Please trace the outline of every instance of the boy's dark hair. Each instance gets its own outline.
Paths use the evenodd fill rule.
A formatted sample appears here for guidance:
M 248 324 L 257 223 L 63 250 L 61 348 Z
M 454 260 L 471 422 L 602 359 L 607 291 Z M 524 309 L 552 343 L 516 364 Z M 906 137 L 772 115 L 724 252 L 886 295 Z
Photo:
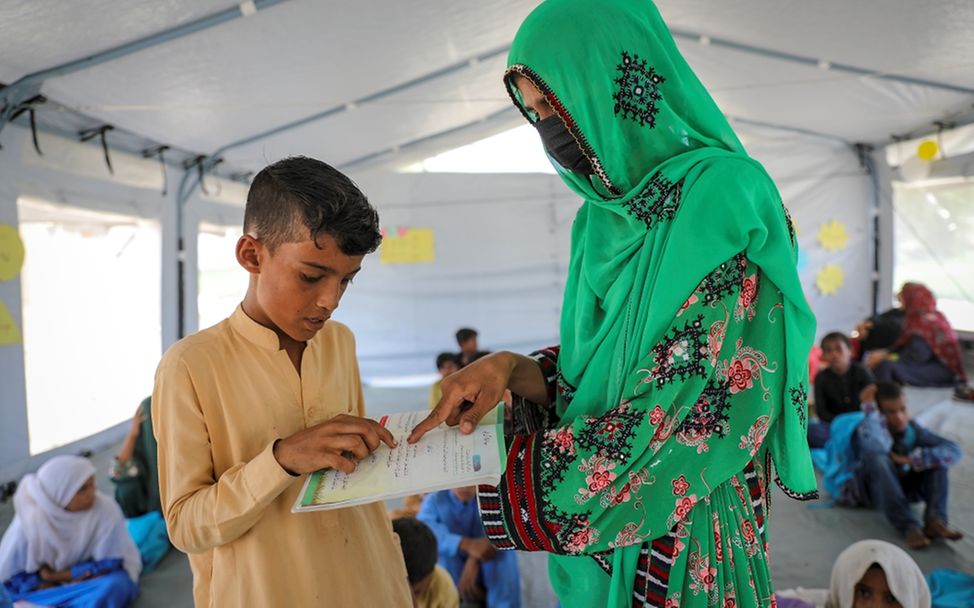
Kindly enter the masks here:
M 443 352 L 438 355 L 436 359 L 436 365 L 438 370 L 445 364 L 449 362 L 455 362 L 459 367 L 460 361 L 456 354 L 451 352 Z
M 841 332 L 830 332 L 823 337 L 820 342 L 820 347 L 824 349 L 827 343 L 833 341 L 840 341 L 845 344 L 846 348 L 851 346 L 849 338 L 845 334 Z
M 438 550 L 436 537 L 429 527 L 417 519 L 408 517 L 393 519 L 392 525 L 395 532 L 399 537 L 410 584 L 415 584 L 426 578 L 434 571 L 438 557 Z
M 462 345 L 465 342 L 472 338 L 476 338 L 478 336 L 478 332 L 471 328 L 460 328 L 456 333 L 456 338 L 458 345 Z
M 344 255 L 364 255 L 377 249 L 381 241 L 378 214 L 366 197 L 347 176 L 324 162 L 301 156 L 281 160 L 266 167 L 257 174 L 249 188 L 244 217 L 244 232 L 258 238 L 273 252 L 283 243 L 303 241 L 306 237 L 303 230 L 308 230 L 315 243 L 321 233 L 333 236 Z
M 877 383 L 875 400 L 881 412 L 882 410 L 882 402 L 894 400 L 902 397 L 902 389 L 900 385 L 892 382 L 882 381 Z

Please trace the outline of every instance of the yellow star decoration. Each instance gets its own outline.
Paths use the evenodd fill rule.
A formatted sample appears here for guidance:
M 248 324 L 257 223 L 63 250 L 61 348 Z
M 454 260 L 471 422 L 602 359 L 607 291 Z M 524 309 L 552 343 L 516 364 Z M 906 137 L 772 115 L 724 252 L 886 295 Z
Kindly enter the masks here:
M 821 245 L 828 251 L 835 251 L 846 248 L 849 237 L 845 225 L 834 219 L 829 222 L 822 225 L 819 230 L 817 237 Z
M 816 285 L 822 295 L 833 295 L 844 285 L 844 272 L 841 267 L 835 264 L 828 264 L 816 274 Z

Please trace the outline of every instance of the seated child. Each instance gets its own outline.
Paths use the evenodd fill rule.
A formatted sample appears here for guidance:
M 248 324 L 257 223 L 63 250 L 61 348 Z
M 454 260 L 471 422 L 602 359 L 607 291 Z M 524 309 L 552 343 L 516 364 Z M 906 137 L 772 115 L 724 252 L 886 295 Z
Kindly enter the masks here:
M 429 401 L 429 408 L 432 409 L 437 405 L 442 396 L 441 384 L 443 379 L 452 374 L 460 370 L 460 366 L 458 357 L 455 353 L 443 352 L 438 355 L 436 359 L 437 369 L 441 377 L 432 386 Z
M 98 606 L 108 608 L 128 606 L 137 596 L 141 563 L 138 550 L 130 537 L 123 514 L 113 499 L 96 491 L 94 483 L 95 467 L 87 459 L 76 456 L 56 456 L 42 465 L 38 471 L 23 478 L 14 497 L 15 517 L 0 543 L 0 578 L 12 600 L 63 607 Z
M 955 387 L 955 398 L 964 401 L 974 400 L 974 389 L 968 386 L 962 353 L 957 335 L 944 314 L 937 309 L 936 298 L 930 290 L 921 284 L 907 282 L 898 295 L 903 307 L 905 318 L 901 337 L 888 349 L 881 349 L 867 353 L 866 362 L 877 379 L 915 386 L 928 387 Z
M 137 517 L 153 511 L 161 511 L 159 492 L 157 457 L 157 445 L 152 431 L 151 420 L 151 397 L 147 397 L 138 407 L 134 417 L 128 434 L 114 460 L 110 475 L 111 479 L 115 485 L 115 497 L 127 519 Z
M 878 540 L 864 540 L 849 546 L 837 558 L 832 571 L 829 589 L 798 589 L 779 592 L 778 605 L 782 607 L 788 606 L 816 608 L 820 606 L 839 607 L 881 606 L 927 608 L 931 607 L 931 592 L 921 570 L 910 556 L 903 550 L 887 542 Z
M 130 533 L 140 550 L 144 573 L 151 572 L 171 548 L 165 523 L 161 513 L 157 460 L 157 445 L 152 431 L 151 414 L 151 396 L 141 402 L 133 418 L 129 432 L 113 462 L 109 477 L 115 485 L 115 498 L 128 521 Z
M 421 522 L 411 517 L 403 517 L 392 520 L 393 529 L 398 536 L 403 554 L 410 586 L 412 591 L 414 608 L 457 608 L 459 604 L 459 596 L 449 573 L 437 564 L 437 540 L 430 528 Z
M 830 423 L 838 415 L 859 410 L 863 397 L 870 397 L 871 389 L 874 383 L 872 375 L 862 364 L 852 361 L 848 338 L 843 333 L 833 332 L 823 337 L 820 344 L 827 367 L 819 371 L 814 379 L 815 410 L 820 422 L 810 424 L 808 433 L 810 446 L 814 448 L 822 448 L 828 439 Z
M 432 493 L 426 496 L 417 517 L 431 528 L 437 538 L 439 549 L 440 563 L 451 575 L 459 590 L 461 599 L 474 605 L 485 603 L 492 608 L 520 607 L 520 590 L 517 557 L 513 552 L 497 551 L 485 536 L 479 513 L 475 487 L 470 486 Z
M 935 434 L 909 418 L 900 385 L 881 381 L 876 388 L 876 411 L 869 405 L 867 414 L 857 429 L 853 441 L 853 447 L 857 457 L 853 482 L 857 494 L 865 502 L 883 511 L 887 518 L 906 538 L 907 544 L 914 549 L 921 549 L 929 545 L 932 539 L 939 538 L 958 541 L 963 535 L 947 526 L 948 468 L 961 459 L 961 451 L 957 444 Z M 926 504 L 923 529 L 909 504 L 921 500 Z

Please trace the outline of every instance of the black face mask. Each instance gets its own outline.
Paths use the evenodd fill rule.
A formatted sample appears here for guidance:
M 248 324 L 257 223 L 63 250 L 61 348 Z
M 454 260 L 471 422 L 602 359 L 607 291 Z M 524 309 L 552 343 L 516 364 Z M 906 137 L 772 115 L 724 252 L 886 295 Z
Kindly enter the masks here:
M 592 175 L 594 171 L 588 159 L 562 121 L 556 114 L 536 122 L 534 124 L 549 155 L 558 163 L 565 168 L 583 175 Z

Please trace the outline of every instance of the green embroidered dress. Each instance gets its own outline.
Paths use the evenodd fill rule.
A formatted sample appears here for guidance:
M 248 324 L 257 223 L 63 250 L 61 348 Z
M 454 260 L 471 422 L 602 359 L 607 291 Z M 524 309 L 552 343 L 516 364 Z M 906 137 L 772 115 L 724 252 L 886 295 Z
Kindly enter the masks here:
M 480 488 L 481 515 L 489 537 L 498 547 L 550 552 L 550 577 L 562 606 L 767 606 L 773 604 L 765 523 L 771 479 L 796 499 L 814 496 L 816 486 L 806 441 L 807 357 L 816 327 L 795 271 L 797 251 L 791 224 L 773 182 L 759 163 L 749 158 L 719 109 L 681 56 L 654 6 L 647 0 L 547 0 L 530 14 L 514 39 L 505 81 L 514 101 L 530 121 L 538 120 L 522 106 L 513 81 L 520 76 L 534 83 L 574 137 L 594 169 L 594 176 L 580 175 L 557 166 L 566 184 L 584 199 L 573 226 L 571 260 L 564 298 L 560 346 L 535 353 L 549 384 L 549 406 L 516 400 L 513 410 L 515 434 L 508 438 L 508 468 L 498 488 Z

